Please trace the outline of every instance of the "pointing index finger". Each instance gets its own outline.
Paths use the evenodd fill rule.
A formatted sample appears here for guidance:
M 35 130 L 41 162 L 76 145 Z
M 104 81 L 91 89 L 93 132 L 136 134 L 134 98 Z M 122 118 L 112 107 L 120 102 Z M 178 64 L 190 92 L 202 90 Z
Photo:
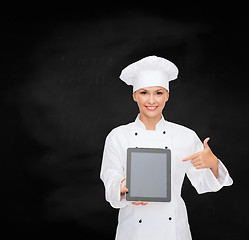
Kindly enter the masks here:
M 183 162 L 191 160 L 197 157 L 198 155 L 198 153 L 196 153 L 192 155 L 182 159 Z

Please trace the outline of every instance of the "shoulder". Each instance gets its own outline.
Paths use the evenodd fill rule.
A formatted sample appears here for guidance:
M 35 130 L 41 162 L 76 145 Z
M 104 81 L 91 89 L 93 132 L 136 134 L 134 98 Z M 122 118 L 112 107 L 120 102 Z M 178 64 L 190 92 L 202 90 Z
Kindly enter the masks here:
M 184 132 L 192 134 L 195 133 L 194 130 L 191 129 L 187 127 L 173 122 L 167 121 L 167 123 L 171 129 L 175 131 Z
M 202 150 L 202 144 L 198 136 L 195 131 L 189 128 L 175 123 L 169 122 L 169 125 L 170 133 L 173 137 L 173 138 L 177 143 L 181 143 L 182 147 L 183 145 L 185 149 L 191 149 L 191 153 L 188 154 L 192 154 L 194 153 Z
M 111 130 L 107 136 L 107 138 L 111 139 L 120 138 L 124 136 L 125 134 L 126 136 L 128 132 L 132 130 L 134 126 L 134 122 L 130 123 L 123 125 L 118 126 Z
M 186 137 L 195 139 L 197 136 L 196 132 L 193 130 L 185 126 L 175 123 L 167 121 L 167 123 L 172 134 L 176 135 L 174 136 L 182 137 Z

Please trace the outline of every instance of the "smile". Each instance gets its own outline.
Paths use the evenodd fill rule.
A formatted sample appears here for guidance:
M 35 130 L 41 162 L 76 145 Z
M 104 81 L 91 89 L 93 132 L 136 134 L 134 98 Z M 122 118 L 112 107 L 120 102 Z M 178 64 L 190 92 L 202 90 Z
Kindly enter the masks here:
M 148 110 L 152 111 L 156 109 L 158 107 L 156 106 L 145 106 Z

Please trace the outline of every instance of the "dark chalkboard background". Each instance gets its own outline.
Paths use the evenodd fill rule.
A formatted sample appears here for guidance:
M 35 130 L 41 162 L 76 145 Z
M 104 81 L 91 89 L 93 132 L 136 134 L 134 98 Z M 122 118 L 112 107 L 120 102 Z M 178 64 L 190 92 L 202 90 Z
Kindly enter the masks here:
M 114 209 L 105 201 L 103 185 L 99 178 L 103 147 L 106 135 L 116 126 L 134 121 L 139 110 L 132 99 L 132 88 L 119 80 L 119 74 L 125 66 L 148 55 L 157 55 L 167 58 L 175 63 L 180 71 L 179 78 L 171 83 L 170 99 L 163 113 L 166 119 L 186 126 L 196 131 L 202 140 L 209 136 L 211 149 L 226 165 L 234 181 L 234 185 L 218 192 L 198 195 L 187 179 L 184 184 L 182 194 L 187 206 L 193 239 L 245 239 L 247 230 L 248 208 L 248 120 L 248 18 L 242 6 L 220 9 L 206 8 L 205 4 L 200 8 L 180 7 L 173 10 L 157 7 L 135 7 L 131 9 L 120 7 L 84 7 L 77 10 L 42 12 L 30 11 L 9 11 L 1 21 L 1 95 L 3 104 L 1 110 L 1 206 L 2 234 L 6 232 L 10 236 L 24 236 L 29 239 L 42 239 L 49 237 L 77 239 L 89 236 L 93 239 L 114 239 L 118 211 Z

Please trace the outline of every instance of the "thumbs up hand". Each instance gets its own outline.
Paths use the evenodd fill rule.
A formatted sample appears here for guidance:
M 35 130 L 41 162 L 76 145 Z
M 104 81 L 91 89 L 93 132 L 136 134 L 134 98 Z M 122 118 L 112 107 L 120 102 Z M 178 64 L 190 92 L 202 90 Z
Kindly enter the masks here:
M 183 162 L 191 160 L 192 165 L 197 169 L 208 168 L 210 168 L 216 177 L 218 177 L 218 159 L 213 153 L 210 148 L 208 144 L 208 142 L 210 139 L 211 138 L 206 138 L 203 143 L 204 146 L 204 150 L 182 159 Z

